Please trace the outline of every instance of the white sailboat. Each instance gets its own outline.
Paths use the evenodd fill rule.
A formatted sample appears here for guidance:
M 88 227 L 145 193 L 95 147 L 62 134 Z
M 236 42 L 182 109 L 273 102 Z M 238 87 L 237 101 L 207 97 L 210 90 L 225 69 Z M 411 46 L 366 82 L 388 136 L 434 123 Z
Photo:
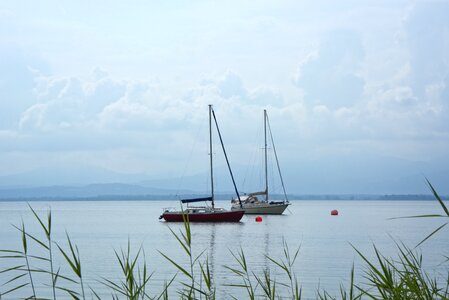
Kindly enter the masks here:
M 264 110 L 264 140 L 265 144 L 264 149 L 265 181 L 265 188 L 263 191 L 253 192 L 246 195 L 240 196 L 240 199 L 233 199 L 231 210 L 237 211 L 244 210 L 246 214 L 282 214 L 290 204 L 288 200 L 278 160 L 273 140 L 266 110 Z M 269 198 L 268 175 L 267 155 L 267 126 L 269 130 L 275 156 L 277 167 L 284 194 L 284 201 L 271 201 Z M 264 197 L 264 199 L 259 199 L 258 195 Z

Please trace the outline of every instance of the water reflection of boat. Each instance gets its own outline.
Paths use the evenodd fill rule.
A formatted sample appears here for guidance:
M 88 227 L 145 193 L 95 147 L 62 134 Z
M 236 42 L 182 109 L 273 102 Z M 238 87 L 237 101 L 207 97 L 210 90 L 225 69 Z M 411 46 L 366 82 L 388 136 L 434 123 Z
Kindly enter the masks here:
M 265 178 L 265 190 L 263 191 L 248 193 L 250 194 L 242 196 L 238 199 L 234 198 L 232 201 L 232 206 L 231 210 L 238 211 L 244 210 L 246 214 L 282 214 L 290 204 L 287 197 L 279 164 L 270 127 L 266 110 L 264 110 L 264 156 Z M 273 147 L 275 157 L 278 171 L 284 194 L 284 201 L 269 201 L 267 155 L 267 127 L 269 131 L 271 143 Z M 263 196 L 266 198 L 262 200 L 256 196 Z
M 165 210 L 159 219 L 163 219 L 168 222 L 183 222 L 185 217 L 186 216 L 190 222 L 239 222 L 245 213 L 243 210 L 234 210 L 230 211 L 222 208 L 215 207 L 214 198 L 213 164 L 212 133 L 212 115 L 214 120 L 222 148 L 225 157 L 238 199 L 240 199 L 239 193 L 238 193 L 230 166 L 222 140 L 218 125 L 212 105 L 209 105 L 209 140 L 210 162 L 210 172 L 211 192 L 211 196 L 207 197 L 181 200 L 181 203 L 187 204 L 187 208 L 183 210 Z M 206 205 L 202 206 L 196 206 L 192 207 L 188 205 L 191 203 L 195 203 L 197 202 L 211 202 L 211 206 Z

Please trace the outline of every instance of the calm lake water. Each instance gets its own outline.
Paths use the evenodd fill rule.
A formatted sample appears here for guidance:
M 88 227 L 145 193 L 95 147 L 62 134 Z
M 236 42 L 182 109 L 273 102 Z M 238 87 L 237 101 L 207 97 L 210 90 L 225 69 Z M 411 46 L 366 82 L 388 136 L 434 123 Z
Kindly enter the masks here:
M 384 255 L 395 257 L 396 251 L 395 240 L 412 247 L 445 221 L 437 218 L 403 219 L 389 219 L 396 217 L 426 214 L 439 214 L 443 212 L 436 201 L 294 201 L 284 216 L 264 216 L 261 223 L 255 223 L 255 216 L 245 216 L 239 224 L 192 224 L 194 251 L 197 255 L 204 250 L 211 264 L 211 271 L 217 284 L 218 299 L 230 299 L 232 295 L 240 299 L 246 299 L 243 290 L 224 286 L 241 282 L 222 265 L 238 266 L 229 251 L 243 249 L 251 269 L 261 275 L 264 268 L 270 268 L 273 274 L 282 280 L 280 273 L 265 256 L 282 259 L 284 239 L 293 253 L 300 245 L 300 253 L 294 268 L 303 289 L 303 295 L 307 299 L 315 299 L 317 288 L 325 289 L 332 294 L 337 295 L 340 284 L 348 284 L 353 262 L 359 279 L 363 274 L 363 267 L 351 244 L 369 257 L 373 258 L 373 243 L 381 250 Z M 126 249 L 129 240 L 134 253 L 142 246 L 151 271 L 156 271 L 150 282 L 150 294 L 155 295 L 162 291 L 163 283 L 176 273 L 176 269 L 161 256 L 159 250 L 181 264 L 188 262 L 185 253 L 170 232 L 169 227 L 176 231 L 182 228 L 181 224 L 168 224 L 158 219 L 164 207 L 179 207 L 178 202 L 162 201 L 72 201 L 68 202 L 31 202 L 32 207 L 43 217 L 50 207 L 52 212 L 54 241 L 66 246 L 65 237 L 66 230 L 79 249 L 86 283 L 104 298 L 111 299 L 110 291 L 97 281 L 104 278 L 118 281 L 121 273 L 113 250 Z M 38 225 L 25 202 L 0 202 L 0 249 L 21 249 L 21 235 L 11 224 L 20 225 L 22 218 L 28 231 L 43 237 Z M 446 276 L 441 265 L 448 253 L 449 233 L 447 228 L 424 243 L 420 248 L 424 256 L 424 263 L 429 271 Z M 43 297 L 50 292 L 46 282 L 40 282 L 38 288 Z M 5 299 L 16 299 L 31 294 L 25 290 Z M 217 206 L 229 208 L 229 201 L 218 201 Z M 339 209 L 339 216 L 330 216 L 331 209 Z M 6 266 L 5 260 L 0 260 L 0 269 Z M 64 265 L 60 271 L 70 274 Z M 7 279 L 0 274 L 1 285 Z M 37 248 L 30 243 L 30 252 Z M 173 287 L 173 299 L 178 298 Z M 58 299 L 68 298 L 64 293 Z M 185 279 L 180 273 L 177 279 Z

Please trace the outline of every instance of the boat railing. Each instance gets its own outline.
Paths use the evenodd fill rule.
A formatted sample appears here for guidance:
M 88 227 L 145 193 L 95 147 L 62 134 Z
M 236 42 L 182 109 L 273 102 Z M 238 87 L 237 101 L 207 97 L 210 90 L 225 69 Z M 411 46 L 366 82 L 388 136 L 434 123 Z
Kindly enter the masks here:
M 177 211 L 177 208 L 175 207 L 165 207 L 164 209 L 163 207 L 163 212 L 172 212 Z

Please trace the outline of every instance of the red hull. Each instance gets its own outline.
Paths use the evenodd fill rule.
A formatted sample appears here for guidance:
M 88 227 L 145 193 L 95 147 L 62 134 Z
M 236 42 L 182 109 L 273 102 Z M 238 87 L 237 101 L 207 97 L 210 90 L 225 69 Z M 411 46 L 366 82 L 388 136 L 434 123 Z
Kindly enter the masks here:
M 187 214 L 189 222 L 239 222 L 242 218 L 244 214 L 244 211 L 221 211 L 223 212 L 193 213 Z M 183 222 L 183 217 L 181 212 L 164 212 L 161 217 L 168 222 Z

